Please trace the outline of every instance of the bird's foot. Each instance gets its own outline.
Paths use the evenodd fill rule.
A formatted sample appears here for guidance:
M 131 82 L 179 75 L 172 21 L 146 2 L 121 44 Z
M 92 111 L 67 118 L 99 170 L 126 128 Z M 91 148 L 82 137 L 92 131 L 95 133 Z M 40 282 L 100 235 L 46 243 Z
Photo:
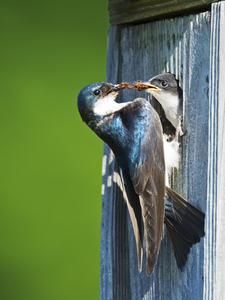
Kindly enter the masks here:
M 183 120 L 182 116 L 179 116 L 178 127 L 177 125 L 176 132 L 176 139 L 178 140 L 179 137 L 181 137 L 185 135 L 187 131 L 185 130 L 183 124 Z
M 167 142 L 172 142 L 176 137 L 176 135 L 172 134 L 164 134 L 165 137 Z

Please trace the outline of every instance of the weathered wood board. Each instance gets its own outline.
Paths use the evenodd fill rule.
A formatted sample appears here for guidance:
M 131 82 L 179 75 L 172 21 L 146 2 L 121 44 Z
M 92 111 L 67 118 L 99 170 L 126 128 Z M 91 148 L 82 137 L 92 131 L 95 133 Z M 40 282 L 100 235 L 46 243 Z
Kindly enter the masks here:
M 162 243 L 157 265 L 154 272 L 150 277 L 146 276 L 145 271 L 138 273 L 134 238 L 126 206 L 123 200 L 117 168 L 113 155 L 107 146 L 105 146 L 103 162 L 103 205 L 101 255 L 101 300 L 151 299 L 168 300 L 205 299 L 210 300 L 221 299 L 225 282 L 224 260 L 225 242 L 222 234 L 225 230 L 225 201 L 225 190 L 224 186 L 225 174 L 225 125 L 224 121 L 225 107 L 225 92 L 223 83 L 225 68 L 225 7 L 223 3 L 213 4 L 210 12 L 136 25 L 122 26 L 114 26 L 110 28 L 109 36 L 107 73 L 109 82 L 133 81 L 138 79 L 145 80 L 163 71 L 169 71 L 176 74 L 184 91 L 184 102 L 185 124 L 187 131 L 182 144 L 182 161 L 177 181 L 176 188 L 187 198 L 198 207 L 206 212 L 206 237 L 198 244 L 193 247 L 183 272 L 177 269 L 171 245 L 166 232 Z M 125 91 L 119 100 L 124 101 L 135 97 L 138 93 Z
M 155 19 L 164 18 L 170 16 L 192 13 L 198 11 L 202 11 L 207 9 L 211 3 L 219 1 L 217 0 L 155 0 L 109 0 L 109 15 L 110 23 L 113 25 L 119 24 L 136 23 L 144 22 Z
M 225 1 L 221 2 L 212 6 L 211 15 L 211 27 L 210 72 L 209 115 L 209 138 L 208 143 L 209 147 L 208 166 L 208 185 L 207 208 L 207 219 L 206 230 L 208 230 L 207 237 L 205 241 L 205 280 L 204 291 L 205 299 L 209 300 L 214 299 L 219 300 L 225 298 L 225 294 L 224 290 L 225 284 L 225 222 L 225 87 L 224 83 L 225 77 Z

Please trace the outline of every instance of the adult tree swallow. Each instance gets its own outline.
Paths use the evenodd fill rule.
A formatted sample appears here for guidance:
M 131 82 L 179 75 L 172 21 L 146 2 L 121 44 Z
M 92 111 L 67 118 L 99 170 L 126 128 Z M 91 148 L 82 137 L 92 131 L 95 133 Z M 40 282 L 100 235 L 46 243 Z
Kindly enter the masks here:
M 173 246 L 178 267 L 182 269 L 185 264 L 190 248 L 204 236 L 204 214 L 194 207 L 171 189 L 165 185 L 165 166 L 164 157 L 163 134 L 159 116 L 148 101 L 142 98 L 138 98 L 128 102 L 120 103 L 115 101 L 120 89 L 126 87 L 123 85 L 115 85 L 107 83 L 95 83 L 82 89 L 78 97 L 78 109 L 83 120 L 112 150 L 120 168 L 120 174 L 123 185 L 124 193 L 135 237 L 139 271 L 142 271 L 142 264 L 143 250 L 145 251 L 147 263 L 147 273 L 151 274 L 157 261 L 157 259 L 163 234 L 164 221 L 168 230 Z M 149 89 L 157 89 L 157 87 L 149 84 Z

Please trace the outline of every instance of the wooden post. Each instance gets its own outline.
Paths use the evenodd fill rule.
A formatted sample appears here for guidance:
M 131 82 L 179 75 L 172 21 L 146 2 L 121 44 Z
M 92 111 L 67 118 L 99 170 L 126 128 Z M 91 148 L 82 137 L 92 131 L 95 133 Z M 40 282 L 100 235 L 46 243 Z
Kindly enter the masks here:
M 208 4 L 216 1 L 190 1 L 188 11 L 198 6 L 198 10 L 208 8 L 208 11 L 168 19 L 142 23 L 148 19 L 162 16 L 156 8 L 158 3 L 165 7 L 171 7 L 176 14 L 171 1 L 133 1 L 129 2 L 120 0 L 114 1 L 110 0 L 111 20 L 114 20 L 109 32 L 107 79 L 111 82 L 145 80 L 164 71 L 175 73 L 183 89 L 185 103 L 184 108 L 185 122 L 187 133 L 183 140 L 182 147 L 182 161 L 177 180 L 176 189 L 206 213 L 205 238 L 191 249 L 184 271 L 180 272 L 177 268 L 171 245 L 166 232 L 162 243 L 157 265 L 154 272 L 150 277 L 146 276 L 145 271 L 138 273 L 134 238 L 126 206 L 122 197 L 120 180 L 112 152 L 105 146 L 103 161 L 103 205 L 101 255 L 101 300 L 155 299 L 170 300 L 200 299 L 215 300 L 224 299 L 225 273 L 224 263 L 225 247 L 225 104 L 225 2 L 214 3 L 209 8 Z M 120 14 L 129 15 L 124 20 L 114 17 L 117 8 L 124 7 Z M 134 91 L 125 91 L 121 101 L 136 97 Z M 177 12 L 181 13 L 186 10 L 187 1 L 179 0 L 179 8 Z M 142 4 L 148 6 L 149 16 L 146 10 L 143 19 L 139 13 Z M 137 8 L 137 16 L 134 9 L 130 15 L 125 12 L 127 6 Z M 117 25 L 126 22 L 125 26 Z

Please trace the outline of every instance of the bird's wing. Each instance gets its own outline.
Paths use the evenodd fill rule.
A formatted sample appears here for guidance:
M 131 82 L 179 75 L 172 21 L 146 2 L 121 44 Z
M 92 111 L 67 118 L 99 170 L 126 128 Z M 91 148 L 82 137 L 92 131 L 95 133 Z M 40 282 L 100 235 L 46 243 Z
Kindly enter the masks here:
M 137 254 L 138 268 L 140 273 L 142 269 L 143 252 L 142 241 L 143 239 L 142 212 L 139 200 L 138 195 L 134 192 L 132 184 L 127 176 L 124 174 L 122 169 L 120 169 L 120 175 L 123 187 L 123 196 L 127 206 L 135 238 Z
M 147 106 L 145 125 L 142 129 L 145 133 L 142 135 L 137 135 L 135 144 L 139 143 L 139 150 L 134 163 L 131 163 L 129 167 L 130 177 L 135 191 L 139 196 L 142 211 L 142 215 L 144 226 L 145 245 L 147 261 L 147 272 L 150 274 L 153 270 L 155 264 L 157 260 L 161 240 L 163 231 L 164 217 L 164 206 L 165 184 L 165 170 L 164 159 L 163 140 L 162 129 L 159 118 L 157 114 L 152 107 Z
M 167 118 L 164 110 L 162 106 L 157 100 L 157 99 L 152 96 L 150 102 L 158 114 L 160 118 L 161 124 L 163 129 L 163 133 L 167 135 L 169 137 L 173 139 L 175 139 L 174 138 L 176 134 L 176 129 L 172 124 Z

